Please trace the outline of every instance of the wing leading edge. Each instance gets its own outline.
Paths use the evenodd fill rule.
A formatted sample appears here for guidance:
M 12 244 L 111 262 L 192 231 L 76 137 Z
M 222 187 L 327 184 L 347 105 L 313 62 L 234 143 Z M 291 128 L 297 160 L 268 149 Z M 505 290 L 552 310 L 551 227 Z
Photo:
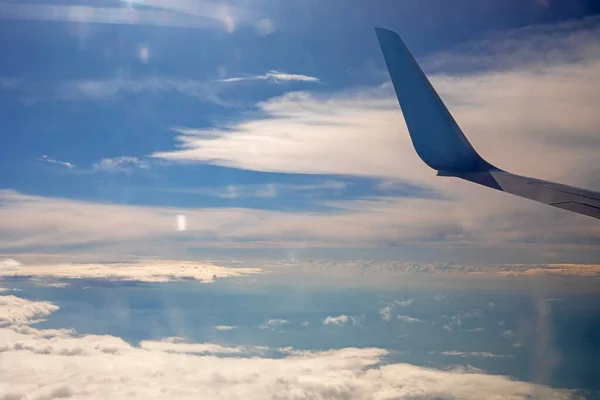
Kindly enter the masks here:
M 577 213 L 600 219 L 600 193 L 561 184 L 513 174 L 496 167 L 484 160 L 471 145 L 417 63 L 411 53 L 398 34 L 392 31 L 380 28 L 375 28 L 388 70 L 415 149 L 421 159 L 430 167 L 438 171 L 438 175 L 456 177 L 498 190 Z

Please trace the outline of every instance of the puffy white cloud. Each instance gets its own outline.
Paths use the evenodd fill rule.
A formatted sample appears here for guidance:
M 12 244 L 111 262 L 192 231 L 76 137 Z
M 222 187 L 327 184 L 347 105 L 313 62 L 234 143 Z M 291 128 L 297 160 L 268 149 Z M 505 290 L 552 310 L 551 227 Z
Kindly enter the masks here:
M 16 276 L 35 277 L 69 278 L 76 279 L 99 279 L 124 280 L 146 282 L 163 282 L 190 279 L 205 283 L 211 283 L 217 278 L 245 276 L 262 272 L 260 268 L 230 268 L 209 264 L 186 261 L 148 260 L 128 263 L 98 264 L 89 263 L 83 264 L 20 265 L 6 268 L 0 268 L 0 276 L 7 276 L 12 277 Z M 61 282 L 54 287 L 63 287 Z
M 266 321 L 264 321 L 266 322 L 260 325 L 260 329 L 267 329 L 275 331 L 279 329 L 281 327 L 290 323 L 290 321 L 283 319 L 271 319 Z
M 326 325 L 333 325 L 342 326 L 346 324 L 349 320 L 350 318 L 347 316 L 342 314 L 336 317 L 330 316 L 328 316 L 324 319 L 323 324 Z
M 502 376 L 486 375 L 483 371 L 468 367 L 455 368 L 445 371 L 423 368 L 405 364 L 384 364 L 387 350 L 372 348 L 350 348 L 322 351 L 299 351 L 291 349 L 278 349 L 285 357 L 269 358 L 260 355 L 264 348 L 238 348 L 209 343 L 188 343 L 179 338 L 170 338 L 159 341 L 146 340 L 135 346 L 118 337 L 107 335 L 77 335 L 72 331 L 55 329 L 41 330 L 19 324 L 28 318 L 15 320 L 16 325 L 0 328 L 0 352 L 2 359 L 0 366 L 0 398 L 7 399 L 33 398 L 44 399 L 67 397 L 89 399 L 142 397 L 147 398 L 211 399 L 216 398 L 239 399 L 265 399 L 276 395 L 281 399 L 365 399 L 381 398 L 410 399 L 459 398 L 467 400 L 481 398 L 481 393 L 500 399 L 527 399 L 534 395 L 546 399 L 557 400 L 576 399 L 571 392 L 518 381 Z M 25 315 L 31 308 L 53 312 L 47 307 L 54 305 L 47 302 L 16 301 L 8 296 L 17 309 L 16 315 Z
M 399 307 L 404 307 L 404 308 L 409 306 L 413 303 L 413 299 L 411 297 L 410 299 L 402 301 L 394 301 L 394 305 L 401 306 Z
M 215 329 L 221 331 L 230 331 L 238 328 L 236 326 L 220 325 L 219 326 L 215 326 Z
M 391 321 L 392 317 L 392 308 L 391 306 L 387 306 L 380 309 L 380 314 L 383 320 L 388 322 Z
M 46 316 L 59 309 L 59 307 L 49 302 L 35 302 L 20 298 L 13 295 L 6 296 L 0 296 L 0 326 L 3 326 L 15 324 L 26 324 L 42 317 Z
M 401 321 L 407 323 L 411 323 L 409 324 L 421 322 L 421 320 L 417 318 L 404 315 L 398 315 L 397 318 Z
M 513 331 L 511 330 L 506 330 L 499 334 L 499 337 L 507 339 L 511 339 L 514 338 L 515 335 Z
M 409 306 L 412 304 L 413 300 L 412 298 L 402 301 L 395 300 L 389 305 L 380 309 L 380 314 L 383 320 L 388 322 L 391 321 L 394 307 L 395 307 L 399 306 L 404 308 Z M 403 320 L 403 318 L 407 318 L 408 317 L 404 317 L 398 316 L 399 319 Z M 412 322 L 410 321 L 404 321 L 407 322 Z

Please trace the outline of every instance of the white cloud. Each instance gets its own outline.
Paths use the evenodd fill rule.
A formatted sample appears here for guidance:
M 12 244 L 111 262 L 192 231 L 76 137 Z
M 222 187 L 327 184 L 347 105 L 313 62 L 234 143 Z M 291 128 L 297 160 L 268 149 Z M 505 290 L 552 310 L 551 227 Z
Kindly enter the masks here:
M 453 330 L 453 328 L 449 325 L 445 325 L 444 324 L 443 329 L 449 332 L 452 332 Z
M 283 83 L 293 81 L 309 82 L 314 83 L 319 83 L 321 82 L 318 78 L 310 76 L 298 74 L 289 74 L 284 72 L 276 71 L 272 70 L 262 75 L 258 75 L 237 77 L 228 78 L 224 79 L 220 79 L 219 82 L 230 83 L 246 81 L 251 81 L 262 80 L 267 81 L 271 83 Z
M 515 336 L 513 331 L 511 330 L 506 330 L 499 334 L 499 337 L 507 339 L 510 339 L 514 337 Z
M 428 354 L 438 354 L 446 356 L 469 357 L 495 358 L 512 358 L 514 355 L 508 355 L 496 354 L 488 352 L 471 352 L 455 351 L 451 351 L 435 352 L 433 351 Z
M 280 328 L 285 325 L 289 325 L 290 321 L 283 319 L 271 319 L 269 320 L 268 320 L 264 323 L 260 325 L 260 329 L 265 329 L 274 330 L 274 331 Z
M 323 351 L 299 351 L 292 349 L 279 349 L 285 357 L 267 358 L 263 355 L 265 348 L 228 347 L 211 343 L 188 343 L 179 338 L 169 338 L 157 341 L 146 340 L 135 346 L 118 337 L 107 335 L 79 335 L 68 329 L 36 329 L 22 324 L 27 318 L 14 320 L 14 324 L 0 329 L 0 351 L 4 365 L 11 367 L 0 370 L 3 383 L 0 387 L 0 398 L 58 398 L 65 397 L 94 399 L 111 398 L 176 398 L 180 399 L 217 398 L 258 400 L 272 397 L 275 393 L 280 399 L 354 399 L 363 400 L 377 398 L 413 399 L 458 398 L 469 400 L 480 399 L 482 393 L 495 398 L 525 399 L 534 395 L 551 400 L 577 399 L 576 395 L 568 391 L 517 381 L 504 376 L 487 375 L 480 370 L 465 367 L 445 371 L 423 368 L 405 364 L 384 364 L 387 350 L 372 348 L 347 348 Z M 16 308 L 12 315 L 25 315 L 32 309 L 52 312 L 59 308 L 50 303 L 24 301 L 17 303 L 11 299 Z M 484 358 L 487 353 L 477 354 Z
M 479 328 L 475 328 L 467 330 L 469 332 L 482 332 L 486 331 L 486 329 L 482 327 L 477 327 Z
M 57 160 L 46 155 L 44 155 L 40 158 L 44 161 L 48 163 L 59 165 L 66 167 L 66 168 L 71 169 L 76 168 L 76 165 L 73 164 L 69 162 Z
M 147 260 L 129 263 L 97 264 L 90 263 L 82 264 L 25 265 L 8 268 L 0 268 L 0 276 L 13 277 L 17 276 L 41 278 L 46 277 L 58 278 L 123 280 L 145 282 L 164 282 L 191 279 L 204 283 L 214 282 L 215 278 L 236 277 L 260 273 L 262 270 L 258 268 L 231 268 L 189 261 Z
M 37 286 L 42 287 L 63 288 L 67 287 L 70 285 L 68 283 L 64 282 L 59 282 L 49 281 L 45 279 L 36 278 L 32 278 L 29 280 Z
M 392 308 L 391 306 L 387 306 L 380 309 L 380 314 L 383 320 L 388 322 L 391 321 L 392 317 Z
M 366 320 L 366 316 L 365 315 L 361 315 L 359 316 L 351 316 L 350 319 L 352 322 L 353 326 L 358 327 L 363 327 Z
M 230 331 L 238 328 L 237 327 L 237 326 L 219 325 L 220 326 L 215 326 L 215 329 L 221 331 Z
M 324 319 L 323 324 L 326 325 L 333 325 L 342 326 L 346 324 L 349 320 L 348 316 L 342 314 L 336 317 L 330 316 L 328 316 Z
M 394 305 L 397 305 L 404 308 L 409 306 L 413 303 L 413 299 L 411 297 L 410 299 L 402 301 L 394 301 Z
M 0 260 L 0 269 L 1 269 L 15 268 L 21 266 L 21 263 L 13 259 L 7 258 Z
M 558 255 L 572 261 L 595 254 L 594 233 L 586 230 L 585 222 L 561 232 L 561 228 L 546 228 L 559 236 L 547 243 L 523 243 L 502 236 L 510 231 L 520 237 L 537 236 L 535 232 L 505 230 L 506 224 L 498 225 L 498 229 L 490 233 L 491 226 L 474 219 L 468 222 L 469 228 L 447 220 L 453 214 L 450 210 L 435 221 L 429 218 L 451 203 L 433 199 L 393 198 L 353 201 L 339 201 L 330 205 L 337 208 L 318 212 L 265 210 L 237 208 L 205 208 L 195 209 L 107 204 L 27 195 L 9 190 L 0 190 L 0 232 L 3 236 L 0 249 L 25 252 L 42 247 L 62 248 L 66 245 L 96 246 L 94 252 L 106 254 L 108 259 L 117 254 L 138 254 L 172 258 L 190 248 L 257 247 L 270 248 L 379 247 L 397 243 L 418 248 L 435 246 L 438 253 L 450 248 L 456 254 L 456 246 L 485 249 L 496 248 L 516 249 L 539 259 L 549 252 L 545 257 L 551 259 Z M 578 266 L 572 265 L 551 270 L 542 268 L 537 273 L 551 272 L 565 274 L 594 273 L 599 266 Z M 185 234 L 177 230 L 177 215 L 185 215 L 187 223 Z M 584 234 L 589 234 L 586 243 L 579 240 Z M 456 266 L 450 266 L 446 272 L 458 271 Z M 406 272 L 411 272 L 411 265 L 406 265 Z
M 393 308 L 399 306 L 404 308 L 410 306 L 414 300 L 411 298 L 403 301 L 396 300 L 392 302 L 389 306 L 384 307 L 380 310 L 380 314 L 383 320 L 388 322 L 391 321 L 393 314 Z M 410 317 L 398 316 L 398 318 L 402 320 Z M 371 268 L 375 271 L 377 270 L 376 266 L 372 264 Z M 412 321 L 404 321 L 407 322 L 414 322 Z
M 441 294 L 436 294 L 433 299 L 437 302 L 438 301 L 445 299 L 445 296 Z
M 11 295 L 6 296 L 0 296 L 0 327 L 8 325 L 19 324 L 26 324 L 57 311 L 59 307 L 49 302 L 34 302 Z
M 173 338 L 168 338 L 158 341 L 150 341 L 146 340 L 139 343 L 139 347 L 146 350 L 174 353 L 216 354 L 227 354 L 229 355 L 256 352 L 258 348 L 244 347 L 229 347 L 211 343 L 191 343 L 179 337 L 175 337 Z M 260 352 L 263 349 L 258 349 Z
M 401 321 L 407 323 L 411 323 L 409 324 L 421 322 L 421 320 L 417 318 L 412 317 L 403 315 L 398 315 L 397 318 Z
M 120 156 L 122 157 L 109 158 L 105 158 L 94 164 L 92 168 L 95 170 L 107 172 L 128 172 L 134 169 L 142 169 L 147 170 L 151 168 L 151 162 L 147 160 L 129 156 Z

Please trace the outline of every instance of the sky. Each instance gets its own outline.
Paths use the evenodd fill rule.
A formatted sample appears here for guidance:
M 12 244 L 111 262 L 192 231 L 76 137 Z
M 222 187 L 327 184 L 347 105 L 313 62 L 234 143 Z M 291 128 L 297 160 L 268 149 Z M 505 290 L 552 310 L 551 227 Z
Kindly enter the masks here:
M 0 253 L 42 263 L 43 255 L 54 254 L 56 260 L 118 259 L 127 256 L 187 259 L 228 256 L 283 258 L 288 257 L 359 258 L 425 262 L 494 263 L 595 263 L 600 234 L 596 221 L 447 178 L 439 178 L 415 156 L 372 28 L 377 25 L 400 32 L 476 148 L 490 161 L 510 171 L 597 190 L 598 73 L 600 66 L 597 1 L 458 1 L 443 7 L 434 1 L 379 1 L 372 4 L 356 1 L 324 5 L 314 1 L 243 1 L 221 2 L 155 1 L 36 2 L 1 2 L 0 117 L 3 123 L 0 151 Z
M 386 1 L 164 0 L 0 1 L 0 400 L 117 398 L 240 399 L 386 399 L 419 400 L 462 399 L 599 399 L 600 227 L 596 220 L 450 178 L 437 177 L 416 155 L 394 94 L 373 27 L 389 28 L 400 33 L 472 144 L 486 160 L 511 172 L 600 191 L 598 154 L 600 147 L 600 3 L 594 0 L 402 0 Z

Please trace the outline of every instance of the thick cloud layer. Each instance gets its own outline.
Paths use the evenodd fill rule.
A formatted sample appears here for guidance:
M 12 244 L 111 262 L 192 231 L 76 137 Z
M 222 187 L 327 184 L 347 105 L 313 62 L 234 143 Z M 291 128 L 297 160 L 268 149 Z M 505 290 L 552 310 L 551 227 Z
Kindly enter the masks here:
M 210 264 L 185 261 L 163 261 L 149 260 L 144 262 L 109 264 L 64 264 L 42 265 L 13 265 L 0 268 L 0 276 L 13 277 L 21 276 L 30 277 L 42 277 L 84 279 L 101 279 L 149 282 L 165 282 L 186 279 L 191 279 L 205 283 L 211 283 L 217 278 L 241 276 L 260 273 L 262 270 L 258 268 L 229 268 Z M 46 286 L 62 287 L 62 283 L 45 283 Z

